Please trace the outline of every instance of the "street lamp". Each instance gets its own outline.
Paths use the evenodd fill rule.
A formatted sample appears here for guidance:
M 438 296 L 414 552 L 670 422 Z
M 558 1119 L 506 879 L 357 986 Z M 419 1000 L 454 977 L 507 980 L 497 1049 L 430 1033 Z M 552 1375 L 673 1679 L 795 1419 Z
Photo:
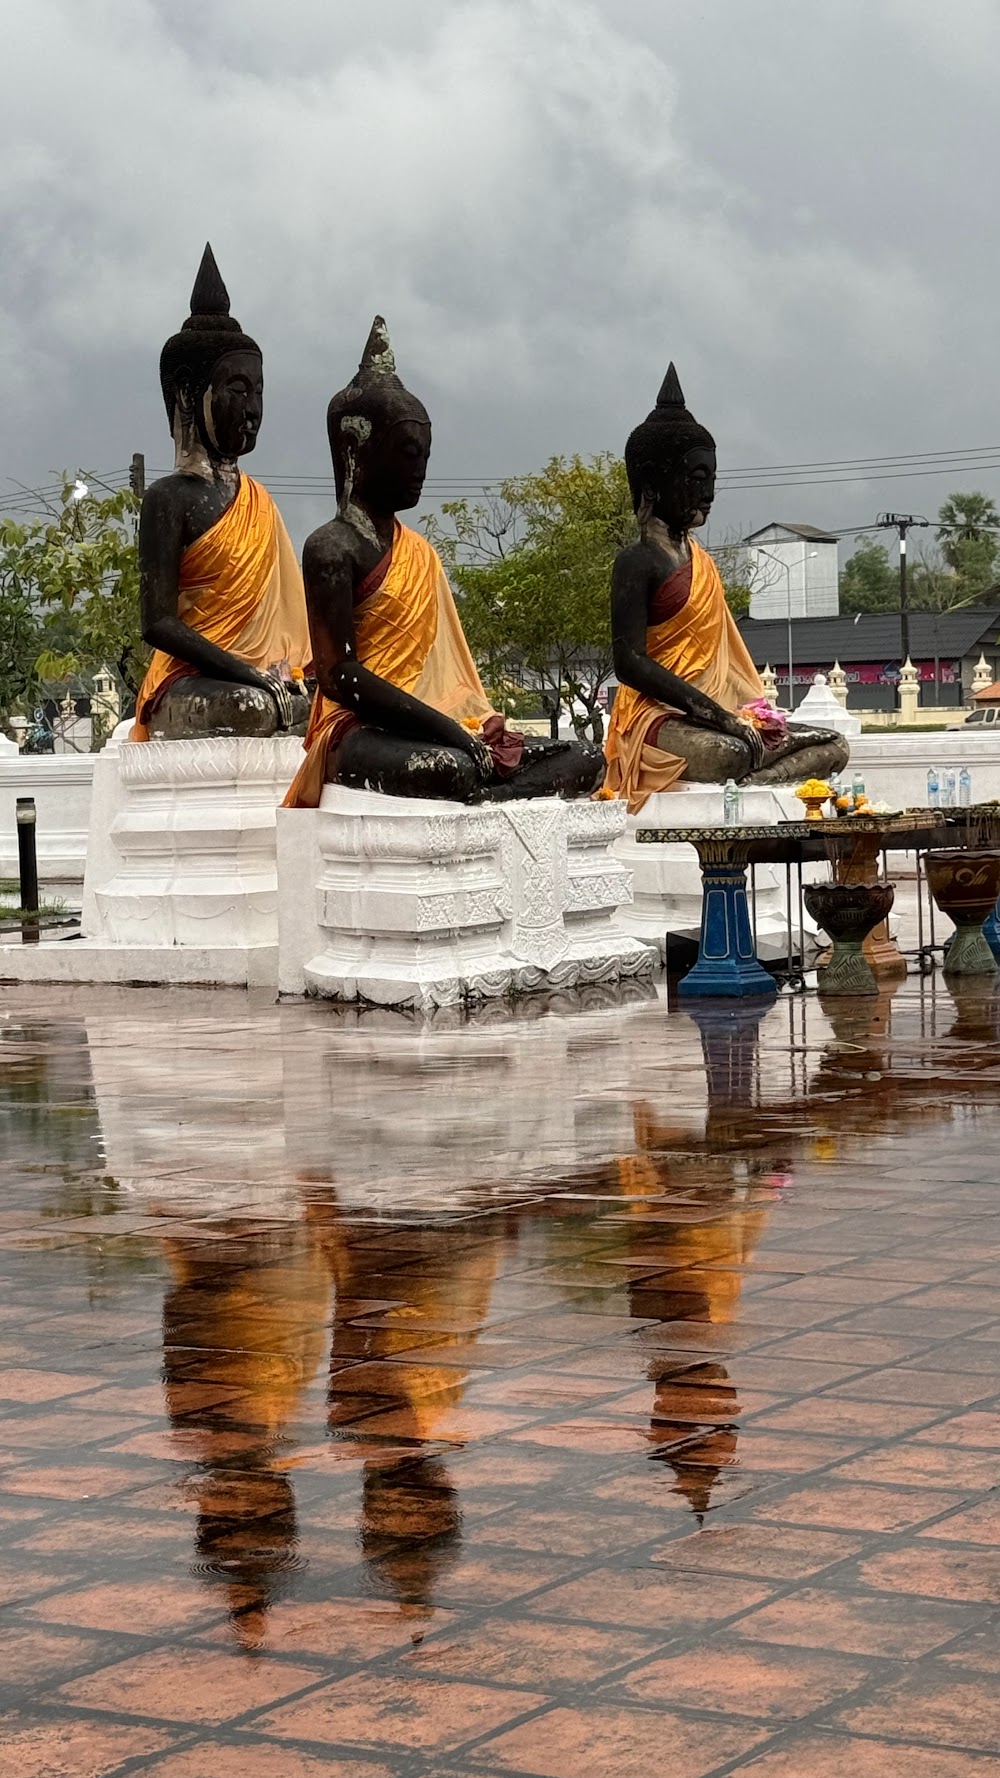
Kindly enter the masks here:
M 794 710 L 793 645 L 791 587 L 791 565 L 756 543 L 754 547 L 759 555 L 764 555 L 782 569 L 786 577 L 786 594 L 788 673 L 789 712 Z M 819 552 L 815 549 L 806 553 L 803 562 L 815 558 Z

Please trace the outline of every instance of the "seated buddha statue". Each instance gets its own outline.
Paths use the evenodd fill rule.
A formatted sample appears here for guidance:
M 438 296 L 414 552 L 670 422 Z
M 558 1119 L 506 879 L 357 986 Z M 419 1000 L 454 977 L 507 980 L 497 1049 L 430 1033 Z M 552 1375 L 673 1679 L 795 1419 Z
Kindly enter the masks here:
M 626 468 L 641 539 L 618 553 L 612 576 L 612 626 L 615 673 L 620 683 L 605 741 L 607 790 L 627 798 L 630 812 L 637 812 L 652 793 L 672 789 L 680 780 L 720 784 L 731 778 L 748 785 L 782 785 L 837 772 L 846 765 L 850 752 L 844 737 L 833 731 L 792 723 L 769 744 L 737 712 L 763 696 L 763 685 L 728 606 L 716 563 L 690 533 L 707 522 L 715 492 L 716 454 L 714 439 L 687 411 L 675 368 L 671 363 L 653 412 L 631 435 L 625 447 Z
M 262 415 L 263 372 L 260 349 L 230 314 L 230 303 L 210 246 L 206 246 L 191 298 L 191 315 L 162 350 L 159 375 L 175 450 L 174 471 L 154 484 L 144 496 L 139 523 L 140 596 L 143 637 L 155 651 L 138 696 L 132 740 L 191 738 L 204 735 L 271 735 L 280 730 L 303 731 L 309 708 L 299 687 L 311 653 L 302 580 L 294 550 L 273 500 L 262 485 L 240 471 L 237 459 L 254 449 Z
M 336 517 L 307 538 L 303 566 L 317 689 L 306 739 L 307 756 L 286 798 L 286 806 L 317 806 L 325 782 L 397 795 L 476 801 L 590 793 L 599 784 L 604 766 L 597 748 L 583 743 L 523 736 L 510 731 L 485 695 L 441 561 L 430 543 L 396 516 L 419 504 L 431 447 L 431 425 L 425 408 L 400 382 L 383 320 L 376 318 L 355 378 L 329 404 L 327 424 L 338 499 Z

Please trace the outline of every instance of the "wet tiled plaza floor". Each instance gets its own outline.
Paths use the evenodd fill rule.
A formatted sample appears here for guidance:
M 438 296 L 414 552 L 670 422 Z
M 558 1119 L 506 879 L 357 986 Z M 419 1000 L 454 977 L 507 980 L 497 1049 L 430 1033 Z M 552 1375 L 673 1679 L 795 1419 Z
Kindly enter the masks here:
M 992 985 L 956 996 L 937 978 L 826 1012 L 814 997 L 694 1017 L 640 991 L 435 1025 L 199 992 L 6 990 L 0 1008 L 0 1771 L 14 1778 L 517 1778 L 699 1778 L 743 1771 L 765 1778 L 980 1778 L 1000 1772 L 1000 1182 L 1000 1002 Z

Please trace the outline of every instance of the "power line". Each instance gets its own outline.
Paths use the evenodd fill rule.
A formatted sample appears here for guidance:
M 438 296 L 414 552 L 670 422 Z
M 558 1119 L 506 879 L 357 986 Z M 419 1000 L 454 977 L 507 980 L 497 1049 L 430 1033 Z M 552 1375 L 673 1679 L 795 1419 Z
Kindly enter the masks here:
M 767 473 L 788 470 L 800 470 L 818 468 L 855 468 L 885 464 L 893 465 L 901 463 L 954 458 L 964 459 L 982 455 L 994 455 L 1000 450 L 1000 446 L 988 446 L 915 453 L 895 453 L 888 456 L 832 460 L 820 460 L 786 464 L 774 464 L 750 466 L 744 469 L 736 469 L 728 472 L 734 474 Z
M 732 482 L 720 476 L 717 486 L 720 491 L 728 492 L 825 486 L 839 486 L 860 483 L 878 483 L 889 480 L 917 478 L 931 476 L 953 476 L 971 471 L 1000 468 L 1000 454 L 993 460 L 972 464 L 956 464 L 934 469 L 893 471 L 880 474 L 866 474 L 795 479 L 783 481 Z
M 805 461 L 800 463 L 744 466 L 724 471 L 718 479 L 720 493 L 776 491 L 958 475 L 1000 469 L 1000 445 L 875 457 Z M 507 477 L 429 476 L 424 491 L 432 501 L 495 496 Z M 282 498 L 332 498 L 332 475 L 280 472 L 257 478 Z M 50 509 L 63 490 L 61 481 L 30 488 L 16 483 L 11 493 L 0 496 L 0 510 L 10 516 L 26 516 Z M 128 484 L 127 470 L 114 470 L 91 479 L 113 492 Z M 841 534 L 860 533 L 871 526 L 842 528 Z

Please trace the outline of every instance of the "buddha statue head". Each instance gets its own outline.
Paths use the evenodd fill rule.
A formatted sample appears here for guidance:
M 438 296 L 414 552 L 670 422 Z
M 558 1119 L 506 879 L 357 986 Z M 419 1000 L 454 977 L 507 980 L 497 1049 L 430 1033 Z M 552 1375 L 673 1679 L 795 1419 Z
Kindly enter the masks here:
M 230 300 L 210 246 L 206 245 L 191 297 L 191 313 L 178 332 L 164 345 L 160 361 L 160 380 L 170 426 L 178 451 L 199 443 L 212 460 L 232 460 L 254 449 L 262 417 L 263 373 L 261 349 L 230 314 Z
M 424 405 L 406 390 L 396 373 L 395 361 L 384 320 L 376 316 L 357 372 L 349 385 L 333 397 L 328 406 L 327 425 L 340 511 L 353 507 L 373 515 L 386 517 L 419 504 L 431 448 L 431 424 Z
M 687 410 L 675 366 L 671 362 L 653 410 L 631 434 L 625 448 L 625 462 L 633 504 L 642 525 L 654 516 L 666 525 L 673 536 L 680 537 L 690 529 L 705 524 L 714 499 L 716 471 L 716 451 L 714 438 Z

